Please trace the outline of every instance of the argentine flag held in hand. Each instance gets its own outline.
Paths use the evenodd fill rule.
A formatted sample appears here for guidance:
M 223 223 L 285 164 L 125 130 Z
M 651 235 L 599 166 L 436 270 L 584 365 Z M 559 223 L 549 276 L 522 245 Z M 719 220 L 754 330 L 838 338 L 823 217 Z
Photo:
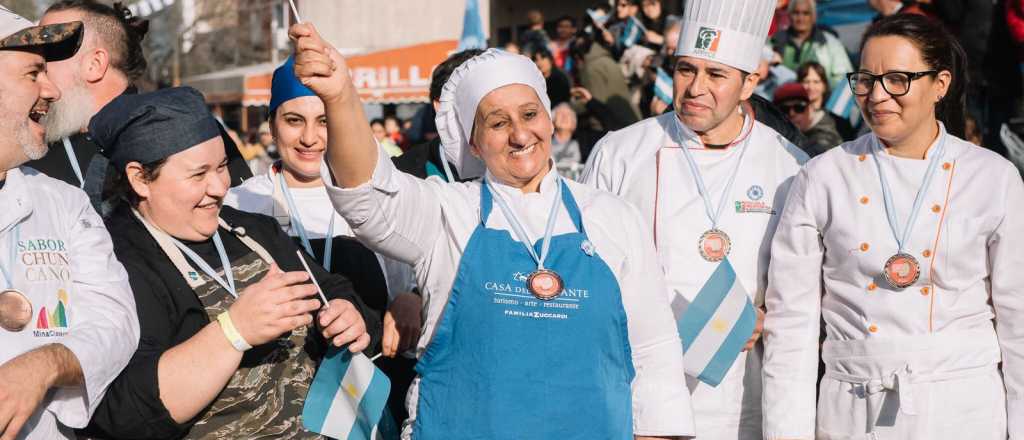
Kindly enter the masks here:
M 643 39 L 647 30 L 635 16 L 631 16 L 624 27 L 619 39 L 620 46 L 627 48 L 631 47 Z
M 673 91 L 673 78 L 661 68 L 659 66 L 656 70 L 656 79 L 654 85 L 654 95 L 660 100 L 666 104 L 671 105 L 672 103 Z
M 756 325 L 756 314 L 749 296 L 737 278 L 735 272 L 728 259 L 724 259 L 685 310 L 677 323 L 679 333 L 684 349 L 684 363 L 686 373 L 711 386 L 716 386 L 722 381 L 746 343 L 752 335 Z
M 368 440 L 377 438 L 377 427 L 385 408 L 390 389 L 390 380 L 362 353 L 353 354 L 346 349 L 331 347 L 321 364 L 311 385 L 305 401 L 302 415 L 303 425 L 307 430 L 341 440 Z
M 859 126 L 861 115 L 856 103 L 854 96 L 847 80 L 843 79 L 832 85 L 831 92 L 828 101 L 824 104 L 825 109 L 833 113 L 846 119 L 855 127 Z

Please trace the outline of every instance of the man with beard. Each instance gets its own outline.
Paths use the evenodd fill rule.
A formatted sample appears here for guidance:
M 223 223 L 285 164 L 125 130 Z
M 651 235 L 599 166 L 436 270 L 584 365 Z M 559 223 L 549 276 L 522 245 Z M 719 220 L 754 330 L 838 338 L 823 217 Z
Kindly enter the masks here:
M 650 222 L 654 239 L 665 272 L 673 310 L 680 319 L 704 287 L 719 269 L 734 271 L 735 285 L 741 285 L 755 308 L 761 309 L 766 284 L 771 240 L 793 176 L 808 156 L 767 125 L 757 121 L 751 106 L 747 104 L 759 80 L 757 70 L 776 0 L 689 0 L 686 4 L 682 30 L 675 54 L 673 112 L 650 118 L 608 135 L 596 145 L 583 176 L 584 182 L 615 193 L 636 205 Z M 746 350 L 734 359 L 725 358 L 719 362 L 729 371 L 710 381 L 701 370 L 710 358 L 686 355 L 687 381 L 691 392 L 698 439 L 761 439 L 761 373 L 762 347 L 757 342 L 760 333 L 754 325 Z M 720 322 L 709 320 L 709 329 L 730 328 L 737 322 Z M 684 346 L 689 349 L 698 338 L 689 340 L 682 333 Z M 764 313 L 750 311 L 751 321 Z M 693 321 L 683 321 L 684 330 Z
M 0 207 L 0 333 L 0 439 L 74 439 L 71 429 L 85 427 L 104 392 L 133 354 L 139 338 L 139 323 L 126 272 L 114 255 L 110 237 L 82 191 L 21 165 L 46 153 L 44 124 L 52 104 L 60 98 L 60 92 L 47 76 L 46 62 L 71 57 L 81 42 L 82 24 L 77 22 L 39 27 L 0 6 Z
M 84 189 L 96 200 L 103 188 L 106 171 L 101 163 L 88 177 L 90 164 L 98 149 L 87 132 L 88 124 L 94 114 L 118 96 L 125 93 L 137 93 L 134 85 L 146 72 L 147 64 L 142 48 L 142 42 L 148 30 L 148 21 L 135 17 L 119 2 L 112 6 L 93 0 L 61 0 L 50 6 L 40 21 L 42 25 L 80 21 L 84 23 L 84 36 L 81 48 L 72 58 L 48 64 L 48 70 L 54 83 L 61 90 L 62 98 L 51 109 L 46 128 L 50 152 L 45 157 L 27 164 L 47 175 Z M 233 187 L 252 175 L 234 142 L 222 131 L 229 158 Z M 92 180 L 86 187 L 86 180 Z

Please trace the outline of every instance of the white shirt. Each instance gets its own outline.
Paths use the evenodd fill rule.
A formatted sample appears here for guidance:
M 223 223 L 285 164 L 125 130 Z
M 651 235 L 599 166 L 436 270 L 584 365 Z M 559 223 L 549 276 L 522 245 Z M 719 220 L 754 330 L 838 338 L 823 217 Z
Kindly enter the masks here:
M 231 188 L 224 199 L 224 204 L 243 211 L 271 216 L 278 220 L 287 234 L 293 237 L 299 236 L 296 228 L 292 225 L 286 200 L 275 200 L 274 196 L 275 188 L 279 191 L 278 174 L 271 165 L 267 172 L 246 180 L 242 185 Z M 308 237 L 311 240 L 326 238 L 332 217 L 334 221 L 332 237 L 354 237 L 354 233 L 345 221 L 333 208 L 324 186 L 305 188 L 289 188 Z M 378 254 L 377 258 L 388 287 L 389 301 L 399 294 L 409 292 L 416 288 L 414 275 L 409 265 L 389 258 L 385 258 Z
M 134 299 L 125 270 L 114 254 L 109 234 L 83 191 L 28 168 L 8 170 L 5 184 L 0 193 L 0 261 L 12 275 L 14 288 L 26 295 L 32 305 L 32 319 L 23 330 L 14 333 L 0 328 L 0 364 L 40 346 L 53 343 L 63 345 L 76 356 L 85 378 L 84 387 L 59 388 L 45 397 L 19 435 L 18 439 L 36 439 L 75 438 L 70 428 L 84 428 L 108 386 L 126 365 L 137 348 L 139 337 L 139 325 Z M 9 238 L 18 225 L 16 262 L 8 261 Z
M 634 432 L 638 435 L 693 435 L 693 425 L 688 392 L 680 372 L 683 368 L 681 344 L 666 299 L 664 282 L 657 268 L 657 259 L 644 222 L 635 209 L 614 196 L 570 181 L 568 185 L 580 208 L 585 230 L 596 251 L 610 268 L 618 282 L 628 323 L 628 333 L 636 374 L 632 387 Z M 357 236 L 380 253 L 413 264 L 425 301 L 424 330 L 416 351 L 421 355 L 432 338 L 447 301 L 467 242 L 480 222 L 480 181 L 448 184 L 437 178 L 422 180 L 397 171 L 387 156 L 380 153 L 371 181 L 350 189 L 329 187 L 328 192 L 335 207 L 352 226 Z M 523 194 L 519 189 L 495 183 L 498 192 L 522 218 L 526 231 L 532 241 L 542 236 L 556 191 L 556 172 L 552 171 L 545 176 L 538 193 Z M 575 227 L 563 205 L 558 211 L 554 235 L 575 232 Z M 511 230 L 500 210 L 494 209 L 486 222 L 489 229 Z M 410 420 L 415 419 L 416 382 L 409 396 Z
M 892 290 L 880 276 L 885 261 L 898 251 L 887 217 L 875 161 L 870 153 L 875 136 L 869 133 L 811 160 L 795 180 L 773 244 L 769 288 L 766 294 L 764 397 L 765 438 L 813 437 L 815 426 L 815 384 L 817 377 L 819 342 L 819 316 L 824 319 L 828 340 L 845 341 L 892 338 L 989 328 L 995 324 L 1002 355 L 1010 438 L 1024 439 L 1024 209 L 1024 184 L 1018 171 L 1008 161 L 986 150 L 949 135 L 939 167 L 929 187 L 905 250 L 920 262 L 922 273 L 917 283 L 903 290 Z M 905 225 L 929 161 L 896 157 L 883 152 L 877 156 L 891 186 L 899 225 Z M 998 359 L 982 360 L 994 364 Z

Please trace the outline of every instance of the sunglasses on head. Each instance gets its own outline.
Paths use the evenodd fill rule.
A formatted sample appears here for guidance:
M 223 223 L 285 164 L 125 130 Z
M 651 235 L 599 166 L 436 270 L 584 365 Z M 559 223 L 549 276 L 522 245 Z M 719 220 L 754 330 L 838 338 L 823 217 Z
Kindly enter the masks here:
M 787 114 L 792 113 L 803 113 L 808 109 L 808 104 L 801 102 L 796 103 L 784 104 L 779 106 L 782 111 Z

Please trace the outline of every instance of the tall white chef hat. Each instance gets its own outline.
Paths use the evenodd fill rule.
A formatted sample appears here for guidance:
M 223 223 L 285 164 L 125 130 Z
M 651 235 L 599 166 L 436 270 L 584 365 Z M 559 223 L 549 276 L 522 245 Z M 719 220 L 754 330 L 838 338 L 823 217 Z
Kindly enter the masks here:
M 522 84 L 533 88 L 550 117 L 550 100 L 547 94 L 545 80 L 535 64 L 529 58 L 493 48 L 466 61 L 454 70 L 441 92 L 435 121 L 441 141 L 448 159 L 456 165 L 460 179 L 473 178 L 483 175 L 485 168 L 484 163 L 470 153 L 470 144 L 475 116 L 479 103 L 489 92 L 504 86 L 514 84 Z
M 749 73 L 757 69 L 762 49 L 766 41 L 769 28 L 777 2 L 776 0 L 687 0 L 685 7 L 682 29 L 675 55 L 696 57 L 728 65 Z

